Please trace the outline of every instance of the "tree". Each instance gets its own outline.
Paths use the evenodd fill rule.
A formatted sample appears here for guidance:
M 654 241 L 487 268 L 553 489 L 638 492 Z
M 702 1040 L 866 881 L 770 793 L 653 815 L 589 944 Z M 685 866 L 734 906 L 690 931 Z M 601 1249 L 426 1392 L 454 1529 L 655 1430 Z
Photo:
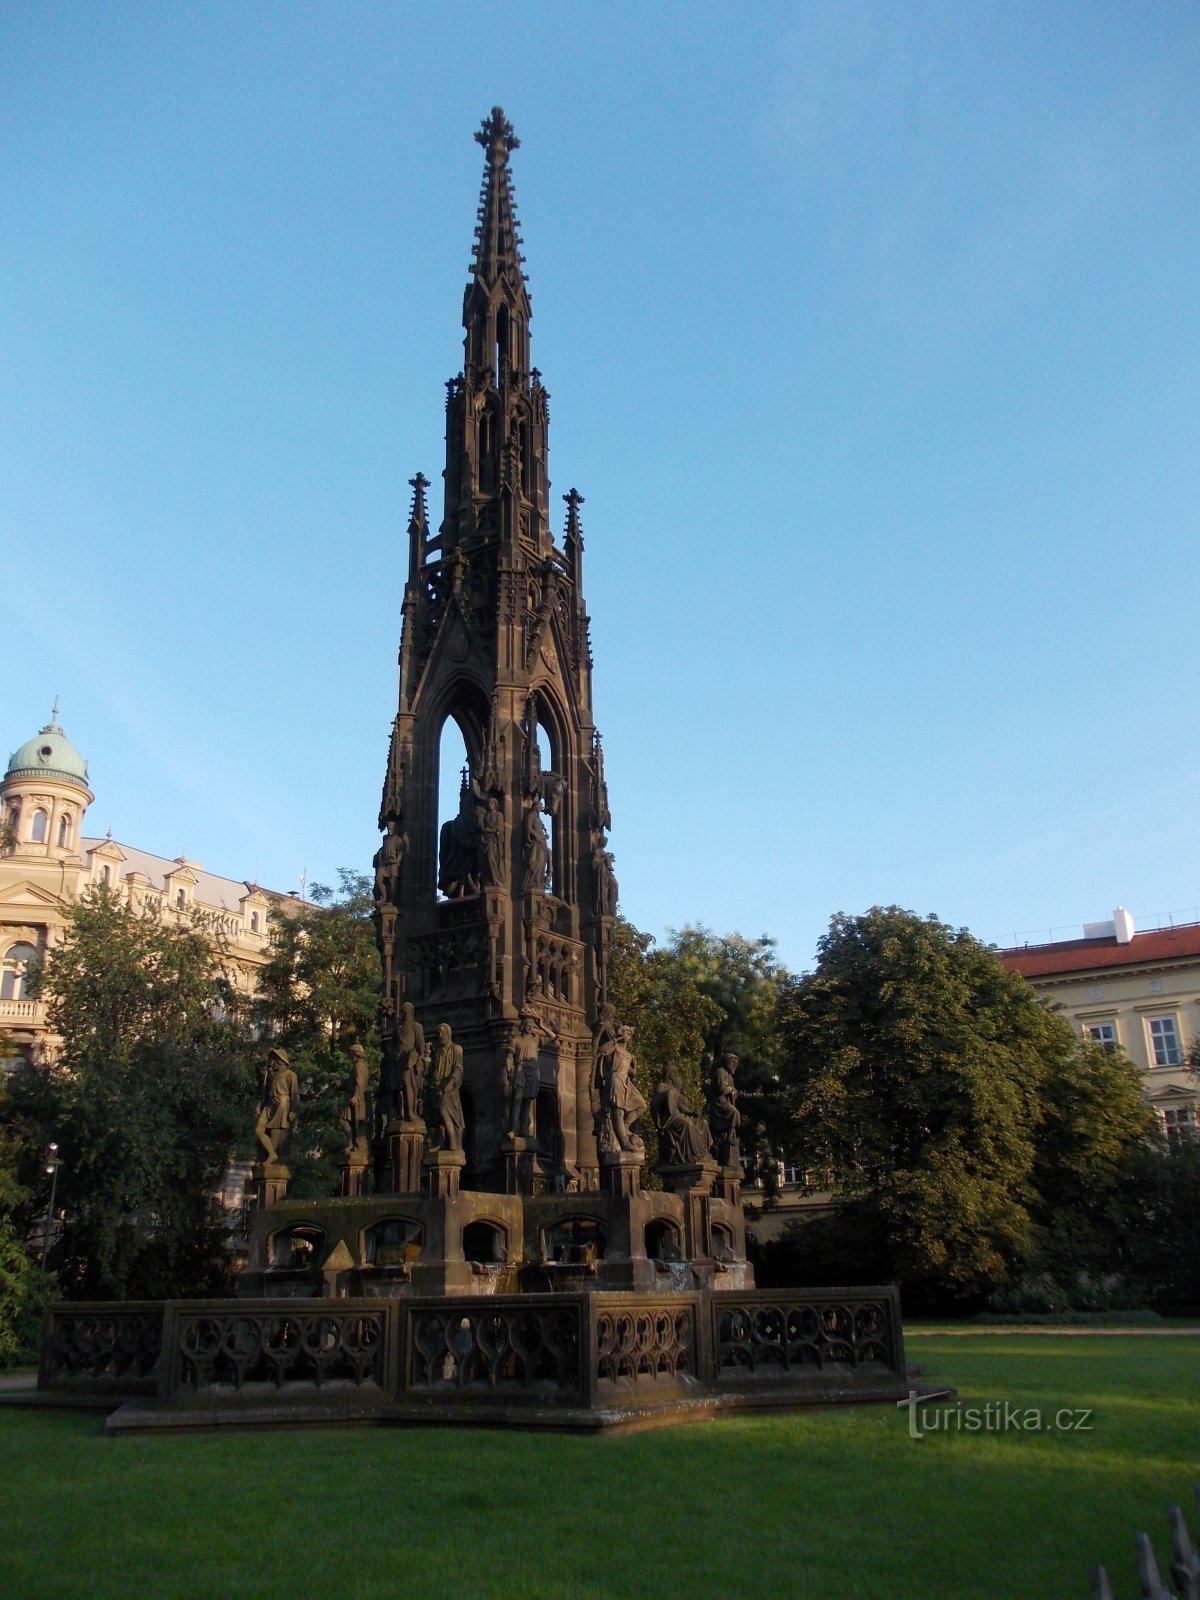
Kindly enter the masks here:
M 741 1117 L 740 1140 L 743 1158 L 759 1167 L 769 1189 L 773 1186 L 776 1159 L 791 1133 L 781 1113 L 780 1076 L 783 1060 L 778 1024 L 780 998 L 794 981 L 792 974 L 778 962 L 774 939 L 764 934 L 753 940 L 737 933 L 718 937 L 703 925 L 689 925 L 671 932 L 666 954 L 678 963 L 685 977 L 719 1010 L 719 1018 L 707 1029 L 705 1051 L 711 1059 L 732 1052 L 739 1057 L 737 1080 Z
M 892 907 L 856 917 L 837 915 L 820 943 L 817 970 L 789 987 L 781 1002 L 778 1018 L 788 1065 L 783 1090 L 805 1163 L 834 1172 L 843 1217 L 901 1280 L 956 1294 L 978 1293 L 1000 1281 L 1027 1255 L 1033 1238 L 1040 1125 L 1047 1084 L 1070 1082 L 1077 1042 L 1068 1024 L 1044 1008 L 1020 976 L 1006 972 L 994 952 L 963 930 Z
M 372 887 L 369 878 L 342 868 L 337 890 L 318 884 L 311 889 L 313 902 L 287 918 L 274 920 L 271 956 L 260 972 L 256 1011 L 259 1028 L 288 1053 L 301 1085 L 300 1119 L 287 1154 L 293 1177 L 289 1192 L 294 1199 L 330 1194 L 335 1182 L 333 1158 L 342 1145 L 338 1121 L 351 1043 L 361 1043 L 373 1073 L 379 1066 L 377 1016 L 381 993 L 381 968 L 374 940 Z
M 654 940 L 619 915 L 614 924 L 608 971 L 608 993 L 619 1021 L 631 1023 L 635 1030 L 636 1084 L 649 1103 L 661 1072 L 668 1065 L 677 1066 L 685 1098 L 699 1108 L 706 1087 L 701 1082 L 700 1062 L 708 1039 L 724 1018 L 719 1006 L 706 996 L 674 951 L 654 948 Z M 642 1136 L 647 1146 L 647 1186 L 656 1184 L 657 1137 L 648 1115 L 643 1119 Z
M 51 951 L 34 981 L 48 1002 L 48 1021 L 62 1045 L 49 1066 L 23 1069 L 12 1084 L 12 1112 L 26 1129 L 26 1145 L 41 1150 L 51 1139 L 59 1145 L 58 1201 L 64 1219 L 53 1257 L 61 1286 L 72 1293 L 103 1298 L 157 1297 L 213 1291 L 225 1282 L 224 1230 L 214 1195 L 239 1137 L 253 1116 L 253 1089 L 240 1036 L 225 1012 L 230 988 L 210 933 L 189 922 L 129 910 L 105 885 L 90 889 L 71 910 L 63 943 Z

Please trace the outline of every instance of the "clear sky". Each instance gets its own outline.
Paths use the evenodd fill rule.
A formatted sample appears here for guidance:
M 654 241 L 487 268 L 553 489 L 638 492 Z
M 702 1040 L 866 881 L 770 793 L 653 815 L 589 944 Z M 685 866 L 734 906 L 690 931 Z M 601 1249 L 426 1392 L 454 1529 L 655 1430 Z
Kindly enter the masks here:
M 369 864 L 392 714 L 411 475 L 441 479 L 444 384 L 461 366 L 460 317 L 483 159 L 471 133 L 498 102 L 523 140 L 512 161 L 534 309 L 533 354 L 551 392 L 553 502 L 573 484 L 584 494 L 585 570 L 623 910 L 654 934 L 686 922 L 777 937 L 784 960 L 805 969 L 831 914 L 895 902 L 1002 943 L 1070 934 L 1123 902 L 1139 919 L 1200 915 L 1196 847 L 1200 308 L 1200 11 L 1191 0 L 738 4 L 127 4 L 6 0 L 0 16 L 0 598 L 6 645 L 0 737 L 11 750 L 43 724 L 58 693 L 64 727 L 92 764 L 91 831 L 283 890 Z

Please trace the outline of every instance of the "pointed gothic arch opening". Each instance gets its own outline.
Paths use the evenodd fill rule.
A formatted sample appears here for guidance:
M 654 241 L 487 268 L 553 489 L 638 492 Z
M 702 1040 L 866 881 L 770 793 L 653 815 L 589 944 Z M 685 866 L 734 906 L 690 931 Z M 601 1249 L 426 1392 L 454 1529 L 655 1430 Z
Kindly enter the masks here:
M 455 716 L 447 715 L 443 722 L 438 740 L 437 811 L 437 888 L 443 898 L 457 898 L 478 888 L 474 857 L 474 815 L 469 788 L 469 753 L 465 736 Z
M 496 330 L 494 380 L 496 387 L 500 387 L 505 367 L 511 362 L 510 341 L 510 318 L 507 306 L 500 304 L 497 308 L 495 326 Z

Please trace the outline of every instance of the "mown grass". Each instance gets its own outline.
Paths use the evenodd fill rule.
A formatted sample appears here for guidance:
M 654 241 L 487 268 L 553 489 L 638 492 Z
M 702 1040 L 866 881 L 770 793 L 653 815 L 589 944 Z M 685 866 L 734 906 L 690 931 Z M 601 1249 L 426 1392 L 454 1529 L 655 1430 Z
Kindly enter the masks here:
M 935 1432 L 913 1442 L 905 1413 L 889 1405 L 740 1418 L 630 1436 L 598 1439 L 465 1430 L 250 1431 L 107 1439 L 98 1420 L 77 1415 L 0 1411 L 0 1490 L 8 1511 L 0 1558 L 0 1594 L 7 1600 L 91 1600 L 135 1594 L 209 1600 L 328 1596 L 376 1600 L 404 1595 L 593 1600 L 771 1594 L 809 1600 L 939 1600 L 1086 1595 L 1089 1563 L 1105 1562 L 1118 1592 L 1134 1593 L 1133 1533 L 1149 1528 L 1166 1560 L 1165 1507 L 1171 1499 L 1187 1501 L 1200 1469 L 1200 1341 L 1190 1337 L 987 1336 L 914 1340 L 909 1352 L 933 1382 L 957 1386 L 963 1407 L 997 1401 L 1044 1410 L 1091 1408 L 1087 1432 Z

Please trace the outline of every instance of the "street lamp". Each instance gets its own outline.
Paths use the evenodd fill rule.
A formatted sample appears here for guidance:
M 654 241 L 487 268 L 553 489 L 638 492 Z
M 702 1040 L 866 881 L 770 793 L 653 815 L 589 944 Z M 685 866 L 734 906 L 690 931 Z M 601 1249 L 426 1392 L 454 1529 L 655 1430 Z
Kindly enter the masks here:
M 47 1269 L 47 1261 L 56 1190 L 57 1174 L 60 1163 L 58 1156 L 58 1147 L 56 1143 L 51 1143 L 47 1146 L 45 1171 L 52 1179 L 49 1203 L 46 1216 L 41 1267 L 43 1274 Z

